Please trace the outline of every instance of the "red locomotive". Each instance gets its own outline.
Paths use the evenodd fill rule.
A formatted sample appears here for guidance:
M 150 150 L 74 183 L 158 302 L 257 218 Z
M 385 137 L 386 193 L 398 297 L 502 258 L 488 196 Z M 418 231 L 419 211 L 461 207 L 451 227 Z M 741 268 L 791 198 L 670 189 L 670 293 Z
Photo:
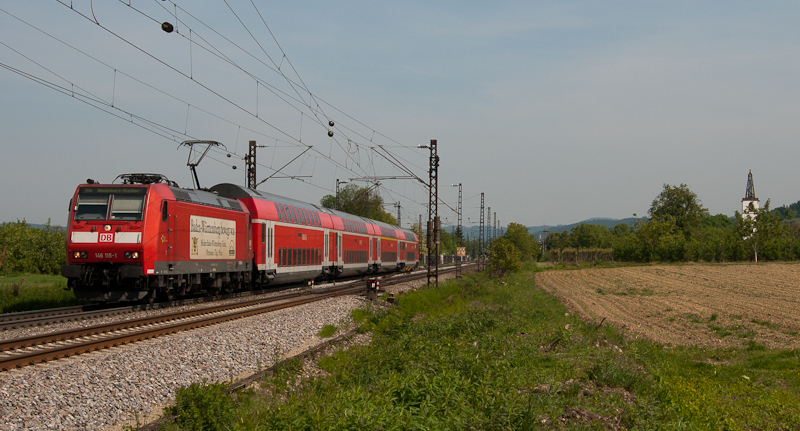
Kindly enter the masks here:
M 71 201 L 67 237 L 67 264 L 62 270 L 77 298 L 96 301 L 152 300 L 158 297 L 168 299 L 202 291 L 212 294 L 260 287 L 270 283 L 285 283 L 343 276 L 414 269 L 419 262 L 418 239 L 412 231 L 376 221 L 283 197 L 230 184 L 220 184 L 207 190 L 182 189 L 160 174 L 127 174 L 119 176 L 123 184 L 100 185 L 91 181 L 78 187 Z

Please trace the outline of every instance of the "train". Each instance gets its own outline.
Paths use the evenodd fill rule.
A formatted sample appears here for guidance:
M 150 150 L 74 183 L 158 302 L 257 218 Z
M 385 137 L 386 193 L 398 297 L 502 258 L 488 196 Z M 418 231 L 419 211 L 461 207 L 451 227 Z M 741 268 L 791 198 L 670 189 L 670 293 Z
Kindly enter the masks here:
M 162 174 L 122 174 L 110 184 L 101 184 L 91 180 L 77 187 L 70 201 L 66 240 L 67 261 L 61 270 L 78 300 L 104 302 L 169 300 L 194 294 L 215 295 L 234 291 L 253 290 L 276 284 L 334 280 L 345 277 L 414 270 L 419 264 L 419 247 L 417 234 L 408 229 L 262 191 L 227 183 L 219 184 L 207 189 L 183 189 Z

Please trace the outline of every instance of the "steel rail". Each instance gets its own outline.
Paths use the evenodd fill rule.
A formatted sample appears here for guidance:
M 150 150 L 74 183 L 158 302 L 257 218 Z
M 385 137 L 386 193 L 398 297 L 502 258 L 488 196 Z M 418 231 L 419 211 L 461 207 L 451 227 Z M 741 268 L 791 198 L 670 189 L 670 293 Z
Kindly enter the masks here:
M 186 311 L 117 322 L 42 334 L 0 341 L 0 352 L 23 349 L 39 345 L 76 339 L 81 337 L 94 336 L 114 331 L 125 330 L 155 324 L 162 324 L 169 321 L 184 319 L 255 305 L 261 303 L 266 303 L 289 299 L 299 296 L 303 292 L 294 292 L 288 294 L 230 304 L 213 306 Z
M 7 371 L 12 369 L 72 356 L 153 338 L 186 330 L 198 328 L 264 313 L 314 302 L 325 299 L 352 293 L 364 291 L 365 287 L 361 286 L 357 287 L 349 286 L 325 292 L 303 293 L 301 298 L 291 301 L 277 304 L 237 311 L 223 315 L 160 326 L 155 328 L 146 328 L 132 333 L 120 334 L 112 334 L 100 339 L 93 339 L 73 344 L 62 346 L 58 346 L 44 350 L 19 354 L 0 359 L 0 370 Z
M 17 322 L 22 322 L 33 319 L 37 319 L 49 316 L 66 316 L 83 312 L 85 308 L 82 306 L 72 306 L 68 307 L 65 307 L 28 311 L 9 313 L 0 314 L 0 329 L 7 325 Z

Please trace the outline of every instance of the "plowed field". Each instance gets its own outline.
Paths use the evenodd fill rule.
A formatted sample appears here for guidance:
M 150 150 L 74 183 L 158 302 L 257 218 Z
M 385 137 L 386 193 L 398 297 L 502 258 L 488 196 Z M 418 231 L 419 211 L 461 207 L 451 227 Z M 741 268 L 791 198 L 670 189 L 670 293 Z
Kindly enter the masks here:
M 669 345 L 692 345 L 722 347 L 747 347 L 755 343 L 770 348 L 800 348 L 800 264 L 764 264 L 699 265 L 673 265 L 549 271 L 537 273 L 535 277 L 537 286 L 557 296 L 572 311 L 587 321 L 599 323 L 603 318 L 637 337 L 645 338 Z

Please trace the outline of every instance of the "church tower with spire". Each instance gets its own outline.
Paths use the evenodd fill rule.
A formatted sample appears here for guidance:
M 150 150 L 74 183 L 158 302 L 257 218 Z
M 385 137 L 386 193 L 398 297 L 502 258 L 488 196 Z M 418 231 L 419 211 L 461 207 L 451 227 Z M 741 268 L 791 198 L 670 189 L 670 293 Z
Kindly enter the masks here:
M 756 216 L 752 211 L 759 209 L 759 201 L 755 195 L 752 171 L 750 171 L 748 175 L 747 187 L 745 196 L 742 200 L 742 216 L 752 219 Z

